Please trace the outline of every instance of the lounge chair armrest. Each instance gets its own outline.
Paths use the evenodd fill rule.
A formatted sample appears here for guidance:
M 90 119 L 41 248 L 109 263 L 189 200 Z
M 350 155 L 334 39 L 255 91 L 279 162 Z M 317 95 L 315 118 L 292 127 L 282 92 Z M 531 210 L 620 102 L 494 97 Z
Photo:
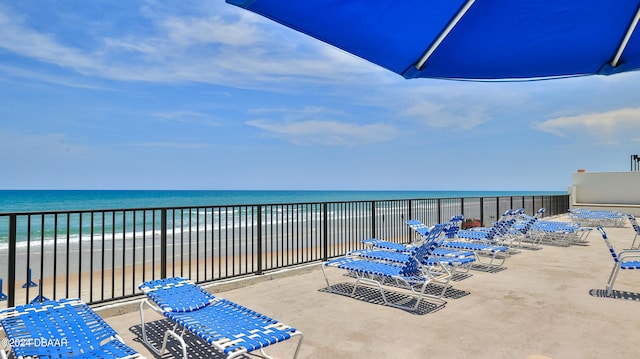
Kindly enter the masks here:
M 624 250 L 617 254 L 620 261 L 622 261 L 631 258 L 640 258 L 640 250 Z

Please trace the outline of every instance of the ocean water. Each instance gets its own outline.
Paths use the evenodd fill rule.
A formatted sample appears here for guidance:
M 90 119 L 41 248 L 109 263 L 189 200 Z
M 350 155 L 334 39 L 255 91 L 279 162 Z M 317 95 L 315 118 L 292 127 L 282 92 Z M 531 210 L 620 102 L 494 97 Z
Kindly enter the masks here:
M 0 190 L 0 213 L 17 212 L 67 211 L 78 210 L 177 207 L 197 207 L 227 205 L 333 202 L 348 201 L 441 198 L 508 196 L 559 195 L 567 193 L 560 191 L 369 191 L 312 191 L 256 190 Z
M 172 229 L 172 236 L 184 231 L 191 231 L 191 223 L 206 223 L 206 230 L 221 229 L 230 231 L 244 226 L 255 225 L 251 205 L 264 204 L 300 204 L 299 213 L 319 212 L 320 208 L 315 203 L 330 202 L 473 197 L 522 196 L 566 194 L 562 192 L 544 192 L 522 191 L 518 192 L 482 191 L 229 191 L 123 190 L 5 190 L 0 192 L 0 249 L 7 247 L 9 238 L 9 216 L 3 214 L 9 213 L 101 210 L 105 212 L 60 214 L 51 213 L 43 215 L 19 215 L 17 222 L 17 240 L 19 245 L 49 243 L 56 239 L 63 241 L 96 240 L 106 239 L 119 240 L 146 235 L 158 235 L 161 226 L 159 211 L 145 210 L 149 208 L 186 208 L 182 210 L 168 210 L 167 226 Z M 282 222 L 294 221 L 294 213 L 277 206 L 266 206 L 265 218 L 273 216 Z M 340 216 L 345 214 L 338 211 L 328 216 Z M 215 209 L 214 206 L 230 206 Z

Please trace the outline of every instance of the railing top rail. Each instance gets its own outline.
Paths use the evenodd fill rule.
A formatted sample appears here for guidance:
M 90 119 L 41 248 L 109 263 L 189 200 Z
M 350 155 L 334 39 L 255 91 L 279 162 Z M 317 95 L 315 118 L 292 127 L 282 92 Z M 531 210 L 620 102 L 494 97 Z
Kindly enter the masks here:
M 0 217 L 5 217 L 13 215 L 17 215 L 21 216 L 32 215 L 79 214 L 107 212 L 135 212 L 148 211 L 177 210 L 208 208 L 252 207 L 289 206 L 323 204 L 339 204 L 358 203 L 381 202 L 420 201 L 449 200 L 491 198 L 499 199 L 504 198 L 520 197 L 524 198 L 528 197 L 532 198 L 537 197 L 551 197 L 566 196 L 566 194 L 534 194 L 530 195 L 514 195 L 492 196 L 446 197 L 413 198 L 399 199 L 380 199 L 358 200 L 336 201 L 301 202 L 261 203 L 212 205 L 165 206 L 157 207 L 141 207 L 119 208 L 78 209 L 66 210 L 25 211 L 13 212 L 0 212 Z

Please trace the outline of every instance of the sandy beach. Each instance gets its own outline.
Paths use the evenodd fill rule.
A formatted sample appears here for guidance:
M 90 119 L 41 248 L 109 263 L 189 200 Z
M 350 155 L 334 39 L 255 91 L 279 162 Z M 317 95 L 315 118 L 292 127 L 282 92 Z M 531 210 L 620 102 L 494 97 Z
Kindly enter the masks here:
M 375 303 L 375 292 L 366 300 L 328 293 L 319 265 L 315 265 L 227 282 L 217 283 L 207 288 L 212 292 L 300 329 L 305 335 L 299 358 L 391 358 L 421 356 L 432 358 L 518 358 L 526 359 L 601 358 L 632 356 L 637 354 L 637 349 L 631 338 L 640 331 L 640 271 L 622 271 L 618 277 L 613 298 L 604 297 L 602 293 L 613 264 L 613 260 L 599 233 L 595 232 L 589 236 L 587 245 L 563 247 L 544 245 L 541 250 L 524 250 L 508 259 L 503 270 L 492 273 L 472 270 L 468 278 L 452 282 L 452 290 L 441 305 L 426 305 L 430 310 L 417 314 Z M 95 307 L 130 345 L 149 357 L 154 357 L 140 340 L 139 300 L 129 300 L 126 304 Z M 606 228 L 617 252 L 629 246 L 635 233 L 628 224 L 625 228 Z M 293 353 L 294 343 L 281 343 L 267 351 L 279 358 L 288 357 Z M 191 357 L 211 357 L 212 352 L 190 336 Z M 340 271 L 331 271 L 331 283 L 353 283 Z M 168 324 L 162 318 L 149 312 L 148 317 L 159 329 Z M 177 345 L 170 345 L 169 356 L 180 356 Z

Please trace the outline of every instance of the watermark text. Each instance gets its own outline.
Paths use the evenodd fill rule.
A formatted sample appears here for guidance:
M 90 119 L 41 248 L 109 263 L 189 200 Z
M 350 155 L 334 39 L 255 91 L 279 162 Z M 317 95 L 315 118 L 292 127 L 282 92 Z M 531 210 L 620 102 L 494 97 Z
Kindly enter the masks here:
M 62 347 L 68 345 L 68 340 L 65 338 L 2 338 L 0 341 L 0 348 L 13 347 L 15 348 L 20 347 Z

